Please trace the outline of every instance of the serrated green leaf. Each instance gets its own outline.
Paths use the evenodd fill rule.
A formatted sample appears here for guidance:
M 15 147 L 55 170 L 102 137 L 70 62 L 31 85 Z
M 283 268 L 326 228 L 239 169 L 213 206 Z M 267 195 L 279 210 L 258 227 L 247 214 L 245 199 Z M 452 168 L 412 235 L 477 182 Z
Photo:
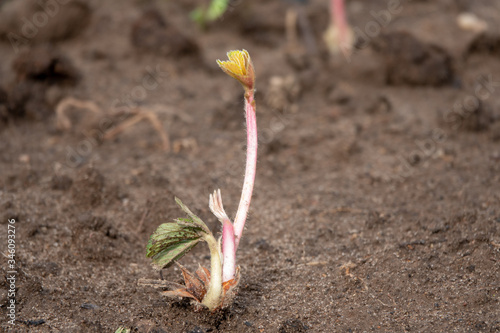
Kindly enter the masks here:
M 198 240 L 201 236 L 198 230 L 192 227 L 187 227 L 180 225 L 176 223 L 165 223 L 160 225 L 150 238 L 146 248 L 147 252 L 147 257 L 153 257 L 165 250 L 183 241 Z
M 211 233 L 209 229 L 206 225 L 200 218 L 190 211 L 188 207 L 183 204 L 180 199 L 176 197 L 175 200 L 176 202 L 185 213 L 189 216 L 193 223 L 199 227 L 204 231 L 207 233 Z
M 164 248 L 156 254 L 152 256 L 153 266 L 157 269 L 162 269 L 166 267 L 174 261 L 179 259 L 192 249 L 199 241 L 199 237 L 198 239 L 188 240 L 183 240 L 176 243 L 168 247 Z
M 210 231 L 203 221 L 189 210 L 177 197 L 176 201 L 181 208 L 189 217 L 185 218 L 178 218 L 173 222 L 161 224 L 151 236 L 146 247 L 146 256 L 152 259 L 154 268 L 162 269 L 174 261 L 179 259 L 183 256 L 201 240 L 209 235 L 213 237 Z
M 192 235 L 198 235 L 198 231 L 201 231 L 200 228 L 193 224 L 185 226 L 183 223 L 172 222 L 166 223 L 160 225 L 157 229 L 152 235 L 155 239 L 168 238 L 172 237 L 173 238 L 178 237 L 182 238 L 191 236 Z
M 193 222 L 194 221 L 190 218 L 178 218 L 174 220 L 176 224 L 192 230 L 198 232 L 200 231 L 205 232 L 205 230 L 197 224 Z

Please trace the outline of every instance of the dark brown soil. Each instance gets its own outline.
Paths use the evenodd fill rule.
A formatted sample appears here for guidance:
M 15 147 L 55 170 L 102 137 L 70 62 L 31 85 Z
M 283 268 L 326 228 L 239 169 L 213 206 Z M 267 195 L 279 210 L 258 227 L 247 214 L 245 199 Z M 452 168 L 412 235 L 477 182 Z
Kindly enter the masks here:
M 33 22 L 35 1 L 0 1 L 0 229 L 0 249 L 6 255 L 8 219 L 16 219 L 16 325 L 7 323 L 7 279 L 1 279 L 1 332 L 114 332 L 120 325 L 139 332 L 500 332 L 500 4 L 497 0 L 465 1 L 401 1 L 397 12 L 387 16 L 387 1 L 346 1 L 353 30 L 364 33 L 350 58 L 328 56 L 320 36 L 328 24 L 327 0 L 310 1 L 306 9 L 319 52 L 310 55 L 304 41 L 287 42 L 284 25 L 286 11 L 293 3 L 284 1 L 233 1 L 226 15 L 203 31 L 190 21 L 188 12 L 204 1 L 90 1 L 61 7 L 33 37 L 22 37 L 23 17 Z M 227 50 L 247 48 L 256 67 L 258 118 L 260 140 L 257 179 L 248 224 L 237 254 L 242 276 L 237 297 L 231 307 L 218 313 L 196 312 L 188 301 L 162 298 L 158 290 L 137 285 L 140 278 L 159 279 L 145 255 L 146 241 L 159 224 L 184 215 L 173 200 L 177 195 L 215 231 L 220 227 L 208 209 L 208 194 L 220 187 L 227 212 L 235 214 L 243 178 L 245 137 L 241 86 L 218 69 L 215 60 L 224 59 Z M 155 111 L 173 144 L 170 153 L 162 150 L 159 135 L 148 122 L 141 122 L 109 141 L 103 138 L 108 127 L 121 121 L 114 111 L 138 107 Z M 97 115 L 75 107 L 71 131 L 56 127 L 55 107 L 67 96 L 94 102 L 102 111 Z M 455 18 L 463 11 L 473 12 L 489 26 L 484 34 L 460 29 Z M 203 243 L 180 261 L 190 269 L 209 265 L 208 251 Z M 165 279 L 181 282 L 180 271 L 174 267 L 162 271 Z M 7 277 L 7 258 L 3 257 L 0 270 Z

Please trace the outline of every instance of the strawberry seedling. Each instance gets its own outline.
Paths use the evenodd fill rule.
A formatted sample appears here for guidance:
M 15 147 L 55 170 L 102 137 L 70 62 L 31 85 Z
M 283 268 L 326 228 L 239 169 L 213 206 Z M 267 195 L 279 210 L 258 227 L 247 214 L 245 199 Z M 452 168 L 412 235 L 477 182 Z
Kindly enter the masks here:
M 254 97 L 255 74 L 252 62 L 246 50 L 228 51 L 228 61 L 216 61 L 223 71 L 240 82 L 244 88 L 245 110 L 247 129 L 247 155 L 245 177 L 241 196 L 234 223 L 229 218 L 224 210 L 220 190 L 215 191 L 209 198 L 209 208 L 222 224 L 222 242 L 218 241 L 203 221 L 186 207 L 177 197 L 176 202 L 187 215 L 187 217 L 177 219 L 173 222 L 161 224 L 150 238 L 147 247 L 147 256 L 152 259 L 154 267 L 160 270 L 177 261 L 201 241 L 205 241 L 209 248 L 211 259 L 211 270 L 201 267 L 193 274 L 179 264 L 186 285 L 167 283 L 176 286 L 175 290 L 164 291 L 163 294 L 170 297 L 187 297 L 193 299 L 196 304 L 204 306 L 213 311 L 229 305 L 234 295 L 234 287 L 239 283 L 239 269 L 236 265 L 236 251 L 241 238 L 248 212 L 252 195 L 256 170 L 257 145 L 256 107 Z M 149 285 L 153 285 L 158 283 L 144 283 Z

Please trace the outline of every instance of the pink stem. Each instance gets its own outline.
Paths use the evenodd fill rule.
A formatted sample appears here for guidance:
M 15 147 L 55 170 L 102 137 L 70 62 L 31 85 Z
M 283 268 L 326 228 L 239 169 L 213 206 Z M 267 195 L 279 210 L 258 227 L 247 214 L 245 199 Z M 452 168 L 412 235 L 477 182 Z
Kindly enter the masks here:
M 331 17 L 332 17 L 334 21 L 334 25 L 336 25 L 339 30 L 340 35 L 342 40 L 345 35 L 346 35 L 347 31 L 347 22 L 344 7 L 344 0 L 331 0 L 331 8 L 330 6 L 331 13 Z
M 245 108 L 247 132 L 247 156 L 244 182 L 241 196 L 236 216 L 234 222 L 235 250 L 237 249 L 244 227 L 250 204 L 253 190 L 256 171 L 257 153 L 257 148 L 258 144 L 257 137 L 256 109 L 255 108 L 254 93 L 252 89 L 245 92 Z
M 234 278 L 236 265 L 235 258 L 235 254 L 236 250 L 235 245 L 234 232 L 233 225 L 229 219 L 225 219 L 223 222 L 222 241 L 223 264 L 222 281 L 225 282 L 230 280 Z

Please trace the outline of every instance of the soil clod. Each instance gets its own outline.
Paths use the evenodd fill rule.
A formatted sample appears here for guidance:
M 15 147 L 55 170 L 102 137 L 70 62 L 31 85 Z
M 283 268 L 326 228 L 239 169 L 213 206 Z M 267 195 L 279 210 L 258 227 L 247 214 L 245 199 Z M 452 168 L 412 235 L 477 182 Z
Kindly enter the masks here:
M 437 86 L 441 86 L 451 83 L 454 76 L 453 69 L 451 65 L 451 57 L 445 50 L 438 46 L 428 44 L 421 41 L 409 33 L 403 32 L 396 32 L 383 35 L 374 45 L 375 49 L 382 55 L 385 63 L 386 82 L 391 85 Z

